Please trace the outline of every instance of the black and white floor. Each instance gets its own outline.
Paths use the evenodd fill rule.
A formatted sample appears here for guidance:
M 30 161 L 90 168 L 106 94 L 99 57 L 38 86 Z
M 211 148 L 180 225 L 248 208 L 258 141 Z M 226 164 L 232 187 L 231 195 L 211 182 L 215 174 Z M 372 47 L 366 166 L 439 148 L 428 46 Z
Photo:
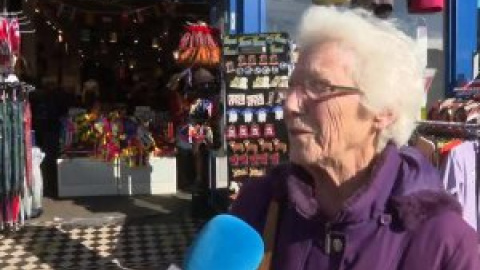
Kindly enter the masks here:
M 26 226 L 17 232 L 6 235 L 0 235 L 0 270 L 54 269 L 166 269 L 171 263 L 180 264 L 187 248 L 196 233 L 203 225 L 203 221 L 186 218 L 180 222 L 129 224 L 115 224 L 96 226 L 80 226 L 56 224 L 39 224 Z

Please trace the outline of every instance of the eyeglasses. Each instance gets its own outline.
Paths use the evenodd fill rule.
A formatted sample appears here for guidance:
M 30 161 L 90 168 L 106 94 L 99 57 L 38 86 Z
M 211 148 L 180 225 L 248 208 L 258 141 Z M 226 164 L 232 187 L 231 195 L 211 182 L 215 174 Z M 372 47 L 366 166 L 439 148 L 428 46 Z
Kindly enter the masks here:
M 297 99 L 302 102 L 302 108 L 311 106 L 309 105 L 314 105 L 335 97 L 352 94 L 363 94 L 359 88 L 351 86 L 345 86 L 332 84 L 325 80 L 303 80 L 300 82 L 290 82 L 289 88 L 285 89 L 285 97 L 287 97 L 293 93 L 297 94 Z

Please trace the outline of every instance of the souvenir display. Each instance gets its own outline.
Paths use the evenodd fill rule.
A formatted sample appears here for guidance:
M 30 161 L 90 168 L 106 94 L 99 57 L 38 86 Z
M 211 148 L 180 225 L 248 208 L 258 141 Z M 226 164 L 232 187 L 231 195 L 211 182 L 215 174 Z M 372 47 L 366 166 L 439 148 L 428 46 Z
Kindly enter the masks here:
M 62 120 L 63 128 L 61 140 L 61 147 L 63 156 L 73 157 L 78 155 L 87 156 L 109 162 L 121 160 L 130 167 L 147 165 L 149 155 L 158 156 L 171 156 L 175 154 L 175 149 L 174 145 L 175 141 L 174 127 L 168 116 L 160 113 L 154 113 L 148 118 L 141 118 L 133 116 L 127 116 L 121 111 L 114 111 L 95 114 L 97 113 L 84 113 L 67 117 Z
M 226 95 L 226 118 L 227 124 L 225 132 L 228 148 L 228 170 L 230 187 L 245 178 L 252 178 L 264 176 L 271 167 L 286 161 L 288 157 L 288 150 L 286 129 L 283 122 L 283 103 L 284 97 L 279 90 L 288 87 L 289 73 L 291 65 L 290 58 L 290 41 L 287 34 L 279 33 L 269 34 L 241 35 L 230 35 L 225 37 L 223 41 L 224 51 L 224 67 L 227 90 Z

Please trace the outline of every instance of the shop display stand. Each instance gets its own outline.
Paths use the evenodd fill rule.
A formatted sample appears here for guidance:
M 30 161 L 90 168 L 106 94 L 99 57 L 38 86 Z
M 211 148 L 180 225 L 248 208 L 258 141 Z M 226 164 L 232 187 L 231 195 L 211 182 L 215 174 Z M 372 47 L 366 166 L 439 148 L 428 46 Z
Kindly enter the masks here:
M 147 195 L 172 194 L 177 192 L 177 180 L 176 161 L 175 157 L 151 157 L 148 164 L 144 166 L 134 167 L 130 167 L 122 162 L 106 162 L 89 158 L 77 158 L 57 159 L 58 175 L 58 196 L 62 198 L 69 197 L 112 195 Z
M 225 36 L 223 40 L 224 72 L 226 88 L 225 100 L 226 108 L 226 122 L 225 133 L 228 157 L 228 173 L 229 187 L 236 192 L 243 181 L 263 177 L 273 167 L 288 160 L 288 138 L 283 118 L 284 89 L 288 88 L 289 75 L 292 65 L 290 57 L 291 43 L 287 33 L 265 33 L 263 34 L 245 34 Z

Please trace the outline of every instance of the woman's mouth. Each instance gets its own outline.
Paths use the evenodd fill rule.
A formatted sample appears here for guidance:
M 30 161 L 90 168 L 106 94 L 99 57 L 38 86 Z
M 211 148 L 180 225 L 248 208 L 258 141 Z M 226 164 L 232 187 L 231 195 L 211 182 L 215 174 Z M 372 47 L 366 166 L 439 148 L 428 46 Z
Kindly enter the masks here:
M 311 130 L 299 128 L 289 128 L 288 131 L 290 135 L 298 136 L 299 135 L 309 134 L 314 133 Z

